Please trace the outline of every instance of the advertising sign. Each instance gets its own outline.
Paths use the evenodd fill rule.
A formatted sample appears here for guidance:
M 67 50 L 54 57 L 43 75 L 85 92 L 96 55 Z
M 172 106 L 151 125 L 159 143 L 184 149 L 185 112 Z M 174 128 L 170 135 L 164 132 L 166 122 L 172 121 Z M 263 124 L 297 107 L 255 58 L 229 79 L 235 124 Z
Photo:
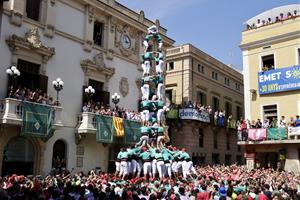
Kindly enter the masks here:
M 258 87 L 259 93 L 260 95 L 273 93 L 287 91 L 296 90 L 300 89 L 300 65 L 296 66 L 284 68 L 281 68 L 273 70 L 270 70 L 258 73 Z
M 199 120 L 197 121 L 205 122 L 209 123 L 210 121 L 209 113 L 204 111 L 201 112 L 196 109 L 191 108 L 188 108 L 184 109 L 179 109 L 179 115 L 180 119 Z

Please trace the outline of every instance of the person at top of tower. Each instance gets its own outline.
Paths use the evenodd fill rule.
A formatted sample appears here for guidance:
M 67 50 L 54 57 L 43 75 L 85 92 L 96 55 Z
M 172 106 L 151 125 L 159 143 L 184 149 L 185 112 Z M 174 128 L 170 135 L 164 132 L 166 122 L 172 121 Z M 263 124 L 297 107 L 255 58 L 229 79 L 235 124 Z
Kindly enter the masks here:
M 158 28 L 154 25 L 148 28 L 148 34 L 147 34 L 145 39 L 143 43 L 144 47 L 144 51 L 146 52 L 148 51 L 152 51 L 152 47 L 151 49 L 152 43 L 151 45 L 153 39 L 157 39 L 156 40 L 158 44 L 158 49 L 161 50 L 163 44 L 162 41 L 160 34 L 158 32 Z

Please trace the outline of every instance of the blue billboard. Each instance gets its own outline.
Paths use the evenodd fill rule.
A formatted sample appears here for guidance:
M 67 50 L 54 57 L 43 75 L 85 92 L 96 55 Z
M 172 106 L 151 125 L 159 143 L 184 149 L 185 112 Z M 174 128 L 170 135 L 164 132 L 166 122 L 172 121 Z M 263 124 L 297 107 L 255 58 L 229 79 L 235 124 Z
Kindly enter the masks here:
M 258 87 L 259 93 L 260 95 L 273 93 L 287 91 L 296 90 L 300 89 L 300 65 L 291 67 L 283 68 L 282 68 L 260 72 L 258 74 Z

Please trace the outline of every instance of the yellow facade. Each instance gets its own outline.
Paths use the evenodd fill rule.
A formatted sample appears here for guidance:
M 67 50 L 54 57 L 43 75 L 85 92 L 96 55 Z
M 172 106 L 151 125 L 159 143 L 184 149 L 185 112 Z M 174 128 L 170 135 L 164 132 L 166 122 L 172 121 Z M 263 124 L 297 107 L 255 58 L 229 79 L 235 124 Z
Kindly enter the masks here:
M 242 74 L 207 54 L 190 44 L 187 44 L 167 49 L 167 55 L 166 60 L 167 64 L 166 85 L 166 91 L 172 90 L 172 103 L 178 104 L 189 101 L 195 102 L 200 102 L 199 91 L 206 95 L 205 105 L 211 105 L 213 109 L 213 97 L 217 98 L 219 101 L 219 110 L 225 110 L 226 101 L 231 105 L 233 118 L 236 119 L 243 115 L 243 78 Z M 213 79 L 212 74 L 217 73 L 217 80 Z M 225 77 L 229 79 L 229 85 L 225 84 Z M 174 69 L 170 69 L 170 63 L 174 63 Z M 237 109 L 240 109 L 240 116 L 237 116 Z
M 278 69 L 296 66 L 300 65 L 300 17 L 297 15 L 280 21 L 256 28 L 252 28 L 243 32 L 240 47 L 243 53 L 244 94 L 245 96 L 245 118 L 251 121 L 253 120 L 270 118 L 266 110 L 266 106 L 273 106 L 271 114 L 273 118 L 281 119 L 281 116 L 285 116 L 286 120 L 295 119 L 295 115 L 300 115 L 300 90 L 296 89 L 288 91 L 277 92 L 265 94 L 260 94 L 260 90 L 258 82 L 258 73 L 266 70 L 265 66 L 272 65 L 268 70 Z M 271 167 L 275 168 L 279 167 L 299 173 L 300 168 L 298 151 L 299 153 L 300 141 L 297 137 L 293 138 L 288 137 L 281 140 L 269 140 L 250 142 L 252 141 L 241 141 L 237 144 L 245 146 L 247 165 L 249 168 L 258 167 Z M 279 7 L 265 12 L 247 21 L 251 21 L 263 20 L 262 15 L 265 19 L 272 18 L 277 15 L 274 10 L 279 13 L 287 14 L 285 9 L 289 8 L 291 12 L 299 9 L 299 4 Z M 280 160 L 280 156 L 282 149 L 285 153 L 285 159 Z M 266 57 L 271 58 L 271 61 L 266 61 Z
M 246 118 L 250 120 L 264 119 L 262 107 L 265 105 L 277 104 L 277 118 L 284 116 L 288 119 L 300 114 L 300 94 L 299 90 L 290 91 L 263 95 L 258 95 L 258 74 L 262 69 L 262 56 L 274 54 L 274 65 L 276 69 L 294 66 L 300 64 L 299 58 L 300 40 L 300 17 L 287 20 L 281 23 L 277 23 L 256 29 L 243 32 L 242 35 L 242 41 L 240 46 L 243 51 L 245 86 L 245 110 Z

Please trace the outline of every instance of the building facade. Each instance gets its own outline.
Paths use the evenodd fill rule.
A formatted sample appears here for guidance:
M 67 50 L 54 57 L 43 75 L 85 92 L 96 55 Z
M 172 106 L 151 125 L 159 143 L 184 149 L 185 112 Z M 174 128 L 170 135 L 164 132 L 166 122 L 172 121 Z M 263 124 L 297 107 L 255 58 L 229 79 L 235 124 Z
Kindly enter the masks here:
M 225 121 L 231 115 L 234 121 L 243 117 L 243 78 L 242 74 L 200 50 L 190 44 L 186 44 L 167 49 L 167 55 L 166 60 L 167 64 L 166 75 L 166 93 L 167 101 L 174 104 L 181 105 L 188 102 L 192 103 L 196 102 L 202 106 L 211 106 L 211 115 L 202 115 L 187 106 L 179 110 L 179 119 L 175 120 L 168 119 L 170 135 L 172 143 L 179 147 L 186 147 L 188 152 L 193 156 L 194 163 L 199 164 L 215 164 L 220 163 L 231 164 L 235 162 L 242 163 L 243 150 L 238 147 L 235 127 L 226 128 L 226 122 L 220 125 L 214 124 L 213 114 L 218 111 L 225 114 Z
M 109 158 L 113 156 L 113 144 L 97 143 L 95 134 L 96 128 L 93 122 L 94 113 L 81 113 L 85 97 L 83 89 L 90 85 L 95 89 L 94 100 L 105 104 L 111 104 L 110 95 L 116 92 L 121 96 L 119 107 L 123 107 L 133 110 L 137 110 L 140 93 L 139 77 L 141 77 L 140 55 L 143 51 L 141 44 L 147 32 L 147 27 L 156 24 L 166 47 L 170 46 L 175 42 L 166 36 L 166 29 L 160 26 L 158 19 L 154 22 L 146 19 L 143 11 L 137 13 L 113 0 L 101 0 L 97 1 L 89 0 L 10 0 L 4 2 L 3 8 L 0 50 L 0 64 L 2 72 L 0 76 L 0 95 L 1 99 L 0 130 L 0 157 L 1 161 L 0 170 L 2 174 L 9 173 L 10 168 L 15 167 L 16 172 L 24 174 L 46 174 L 50 172 L 56 156 L 65 161 L 65 168 L 86 171 L 99 166 L 105 172 L 108 168 Z M 51 83 L 59 76 L 64 82 L 63 90 L 59 92 L 60 106 L 52 106 L 55 111 L 53 126 L 54 132 L 51 137 L 45 138 L 20 136 L 22 129 L 21 101 L 10 98 L 6 98 L 9 93 L 9 85 L 24 86 L 33 90 L 37 89 L 42 90 L 55 98 L 57 94 Z M 5 70 L 13 65 L 17 66 L 21 74 L 16 80 L 5 74 Z M 36 129 L 40 129 L 39 124 L 34 124 Z
M 258 141 L 243 141 L 238 144 L 245 146 L 248 165 L 251 168 L 258 166 L 266 167 L 270 166 L 277 168 L 279 165 L 287 170 L 299 171 L 300 167 L 299 162 L 299 153 L 300 145 L 296 135 L 292 136 L 296 132 L 296 128 L 287 128 L 293 125 L 296 115 L 300 115 L 299 71 L 300 57 L 300 31 L 299 26 L 300 22 L 299 13 L 299 4 L 294 4 L 275 8 L 264 12 L 252 18 L 247 21 L 247 30 L 242 32 L 242 40 L 240 46 L 243 53 L 244 83 L 245 107 L 245 118 L 251 122 L 259 120 L 266 123 L 273 121 L 271 128 L 263 131 L 265 139 Z M 272 131 L 277 131 L 277 128 L 283 128 L 277 134 L 282 131 L 282 136 L 276 139 L 272 138 Z M 266 129 L 271 126 L 265 126 Z

